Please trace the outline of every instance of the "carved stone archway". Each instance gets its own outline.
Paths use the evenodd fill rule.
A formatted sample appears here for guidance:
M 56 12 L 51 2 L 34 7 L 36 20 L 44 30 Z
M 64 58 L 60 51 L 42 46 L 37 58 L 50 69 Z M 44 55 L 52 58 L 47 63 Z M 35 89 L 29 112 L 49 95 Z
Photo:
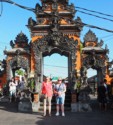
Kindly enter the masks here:
M 97 70 L 97 77 L 98 81 L 97 82 L 99 83 L 104 79 L 106 70 L 105 61 L 105 59 L 101 58 L 101 55 L 97 55 L 99 54 L 95 55 L 97 54 L 93 55 L 92 54 L 87 56 L 83 59 L 83 67 L 81 68 L 82 76 L 81 78 L 85 80 L 83 80 L 84 83 L 88 82 L 86 80 L 87 78 L 86 73 L 87 75 L 87 70 L 90 68 Z
M 70 38 L 67 36 L 62 36 L 64 35 L 60 32 L 53 32 L 44 37 L 40 39 L 39 39 L 32 43 L 33 47 L 35 62 L 35 79 L 39 78 L 42 83 L 43 72 L 42 71 L 42 63 L 43 55 L 45 54 L 49 54 L 56 49 L 60 51 L 61 54 L 66 53 L 70 61 L 70 68 L 69 72 L 70 71 L 69 75 L 71 83 L 75 83 L 76 79 L 76 72 L 75 67 L 76 57 L 76 53 L 78 42 L 79 41 L 72 39 L 74 38 Z
M 26 58 L 18 55 L 18 56 L 13 57 L 12 59 L 8 61 L 7 66 L 7 80 L 11 79 L 11 78 L 13 74 L 13 70 L 15 70 L 21 68 L 22 68 L 26 71 L 27 75 L 29 75 L 30 69 L 29 70 L 30 65 L 29 60 Z
M 100 82 L 102 82 L 106 75 L 107 68 L 106 64 L 107 66 L 107 62 L 108 58 L 107 54 L 109 51 L 106 45 L 105 49 L 102 48 L 103 43 L 102 39 L 99 43 L 98 40 L 98 39 L 94 33 L 90 30 L 89 29 L 88 34 L 87 32 L 84 38 L 84 48 L 82 50 L 82 62 L 81 73 L 81 77 L 82 83 L 87 84 L 87 71 L 89 68 L 93 68 L 93 69 L 97 70 L 97 82 L 99 86 Z

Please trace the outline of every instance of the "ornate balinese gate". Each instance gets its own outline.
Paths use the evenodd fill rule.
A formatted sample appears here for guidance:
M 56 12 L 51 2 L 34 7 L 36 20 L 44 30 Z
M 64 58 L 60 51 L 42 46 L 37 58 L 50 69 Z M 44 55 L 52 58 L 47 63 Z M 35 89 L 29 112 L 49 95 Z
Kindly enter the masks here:
M 37 21 L 35 21 L 31 18 L 29 18 L 28 23 L 28 28 L 29 28 L 31 32 L 32 39 L 31 46 L 32 44 L 31 57 L 32 55 L 31 62 L 31 74 L 34 75 L 36 82 L 38 81 L 42 82 L 43 78 L 43 57 L 46 55 L 50 55 L 53 53 L 59 53 L 68 57 L 68 75 L 69 79 L 70 87 L 73 88 L 72 86 L 76 83 L 77 75 L 77 73 L 79 73 L 81 65 L 80 48 L 80 42 L 79 35 L 80 37 L 80 32 L 82 29 L 83 25 L 81 25 L 81 20 L 78 16 L 78 18 L 74 20 L 75 9 L 73 5 L 74 4 L 69 5 L 67 0 L 46 0 L 48 1 L 42 0 L 42 5 L 41 7 L 38 3 L 35 8 L 35 12 L 37 19 Z
M 12 48 L 10 51 L 5 50 L 4 52 L 7 56 L 6 65 L 7 63 L 6 68 L 6 72 L 7 80 L 9 80 L 13 77 L 15 77 L 14 75 L 16 70 L 21 69 L 19 68 L 23 68 L 26 72 L 28 78 L 29 77 L 30 69 L 30 50 L 27 37 L 22 32 L 18 34 L 15 40 L 15 42 L 14 44 L 12 40 L 10 43 L 10 44 Z
M 107 72 L 107 67 L 108 63 L 107 65 L 108 58 L 107 54 L 109 51 L 106 45 L 105 49 L 102 48 L 103 43 L 102 39 L 99 43 L 98 40 L 95 34 L 90 30 L 89 29 L 88 34 L 87 32 L 84 38 L 84 43 L 82 51 L 82 60 L 81 75 L 81 79 L 83 83 L 87 83 L 87 70 L 90 68 L 96 69 L 97 71 L 97 84 L 99 85 L 103 80 L 106 76 Z

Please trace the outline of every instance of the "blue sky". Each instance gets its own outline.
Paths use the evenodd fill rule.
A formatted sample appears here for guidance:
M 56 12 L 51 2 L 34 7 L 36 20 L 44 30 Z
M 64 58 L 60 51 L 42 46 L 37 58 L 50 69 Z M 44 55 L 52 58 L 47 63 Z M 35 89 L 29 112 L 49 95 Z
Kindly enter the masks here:
M 27 27 L 26 27 L 28 20 L 29 17 L 33 17 L 31 18 L 36 19 L 35 16 L 35 14 L 27 10 L 22 9 L 14 5 L 9 4 L 7 3 L 3 3 L 3 9 L 2 14 L 0 17 L 0 60 L 4 59 L 5 57 L 3 53 L 3 51 L 5 48 L 6 47 L 8 51 L 10 48 L 10 44 L 9 44 L 11 40 L 15 40 L 15 38 L 21 31 L 26 34 L 27 38 L 28 36 L 29 41 L 31 40 L 30 35 L 30 33 Z M 57 75 L 62 77 L 66 77 L 67 75 L 67 58 L 56 54 L 54 55 L 51 56 L 53 57 L 47 57 L 44 59 L 45 69 L 45 74 L 50 75 Z M 74 3 L 75 7 L 81 7 L 86 8 L 90 10 L 93 10 L 98 11 L 104 13 L 113 15 L 113 10 L 112 6 L 113 4 L 113 0 L 108 0 L 110 1 L 104 0 L 69 0 L 69 3 Z M 112 22 L 94 17 L 93 16 L 89 16 L 85 14 L 79 13 L 81 12 L 76 12 L 75 17 L 75 19 L 78 15 L 82 20 L 85 23 L 98 26 L 104 28 L 111 30 L 113 30 L 113 22 Z M 110 60 L 112 60 L 113 58 L 113 33 L 111 33 L 95 29 L 91 29 L 97 36 L 99 40 L 102 39 L 103 39 L 105 44 L 103 45 L 107 44 L 110 51 L 109 56 Z M 12 0 L 15 2 L 24 6 L 35 8 L 36 3 L 40 2 L 38 1 L 40 0 Z M 84 27 L 82 32 L 81 33 L 81 39 L 83 42 L 83 38 L 84 36 L 90 28 L 88 28 Z M 62 67 L 57 67 L 47 66 L 50 65 L 60 66 Z M 106 18 L 109 18 L 113 20 L 113 18 L 109 17 Z M 1 5 L 0 7 L 0 13 L 1 11 Z M 90 74 L 94 74 L 92 71 Z

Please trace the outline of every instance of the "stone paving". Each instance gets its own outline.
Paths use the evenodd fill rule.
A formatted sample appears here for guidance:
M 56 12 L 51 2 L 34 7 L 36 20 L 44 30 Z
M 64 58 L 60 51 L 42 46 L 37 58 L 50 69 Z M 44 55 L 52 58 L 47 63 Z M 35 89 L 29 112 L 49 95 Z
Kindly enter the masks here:
M 73 113 L 68 111 L 67 113 L 66 111 L 66 116 L 64 117 L 60 116 L 56 117 L 55 114 L 55 112 L 52 112 L 52 116 L 50 118 L 49 116 L 43 117 L 41 112 L 39 113 L 24 113 L 18 112 L 17 108 L 17 104 L 15 103 L 4 102 L 0 102 L 0 125 L 65 125 L 63 124 L 68 125 L 113 125 L 113 110 L 109 109 L 108 111 L 100 111 L 97 107 L 93 105 L 94 108 L 92 112 L 77 112 Z

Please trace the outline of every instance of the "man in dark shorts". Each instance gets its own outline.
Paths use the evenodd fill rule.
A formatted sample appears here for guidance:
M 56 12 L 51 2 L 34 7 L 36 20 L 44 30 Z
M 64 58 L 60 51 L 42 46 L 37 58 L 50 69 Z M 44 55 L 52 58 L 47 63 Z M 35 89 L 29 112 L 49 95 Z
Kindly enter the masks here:
M 100 86 L 99 86 L 97 90 L 98 94 L 98 98 L 99 104 L 101 110 L 107 110 L 107 89 L 104 84 L 104 82 L 102 82 Z

